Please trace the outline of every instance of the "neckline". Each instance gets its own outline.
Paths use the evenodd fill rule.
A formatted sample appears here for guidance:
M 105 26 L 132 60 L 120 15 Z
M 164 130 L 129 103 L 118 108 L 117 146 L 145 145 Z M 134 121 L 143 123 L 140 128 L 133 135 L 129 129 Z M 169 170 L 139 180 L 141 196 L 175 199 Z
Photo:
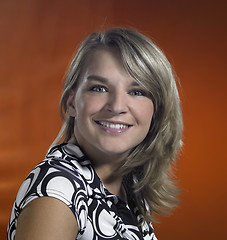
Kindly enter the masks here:
M 77 168 L 79 167 L 77 164 L 81 165 L 79 166 L 81 167 L 77 170 L 81 171 L 81 175 L 82 175 L 88 183 L 91 180 L 87 178 L 86 173 L 87 169 L 88 169 L 94 173 L 93 181 L 87 186 L 91 186 L 92 192 L 90 196 L 91 196 L 98 199 L 101 198 L 109 198 L 113 199 L 114 203 L 116 204 L 119 202 L 123 202 L 127 207 L 128 205 L 127 201 L 124 200 L 118 196 L 110 192 L 108 189 L 101 180 L 94 168 L 89 158 L 83 153 L 82 149 L 78 145 L 71 143 L 60 143 L 50 148 L 53 150 L 60 147 L 61 151 L 69 158 L 67 160 L 71 162 Z M 124 178 L 122 182 L 122 187 L 124 192 L 125 198 L 128 199 L 127 192 L 126 188 L 125 187 Z M 53 155 L 55 152 L 54 150 Z

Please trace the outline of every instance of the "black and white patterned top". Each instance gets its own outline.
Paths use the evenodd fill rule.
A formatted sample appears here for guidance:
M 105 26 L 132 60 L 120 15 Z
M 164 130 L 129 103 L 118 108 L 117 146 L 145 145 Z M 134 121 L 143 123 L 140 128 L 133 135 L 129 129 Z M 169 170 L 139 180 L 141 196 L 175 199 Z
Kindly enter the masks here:
M 123 239 L 132 240 L 138 240 L 142 239 L 149 240 L 156 240 L 151 223 L 145 222 L 141 227 L 141 231 L 137 226 L 137 220 L 142 216 L 135 216 L 130 210 L 127 204 L 116 196 L 112 194 L 105 188 L 96 174 L 90 162 L 76 145 L 67 143 L 57 145 L 50 149 L 44 161 L 37 165 L 25 180 L 21 187 L 15 200 L 8 228 L 7 235 L 7 240 L 13 240 L 15 236 L 17 221 L 18 216 L 24 207 L 30 202 L 38 197 L 47 196 L 54 197 L 65 203 L 71 210 L 77 219 L 79 230 L 78 234 L 74 239 L 87 240 L 100 240 L 104 239 L 115 240 Z

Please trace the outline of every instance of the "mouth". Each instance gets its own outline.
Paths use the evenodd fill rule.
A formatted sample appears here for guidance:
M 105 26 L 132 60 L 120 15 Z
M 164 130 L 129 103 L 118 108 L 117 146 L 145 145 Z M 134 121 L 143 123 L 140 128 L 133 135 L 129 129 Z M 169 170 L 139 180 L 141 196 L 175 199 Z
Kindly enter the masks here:
M 105 121 L 95 121 L 96 123 L 105 128 L 116 130 L 126 130 L 132 126 L 132 125 L 121 123 L 116 123 Z

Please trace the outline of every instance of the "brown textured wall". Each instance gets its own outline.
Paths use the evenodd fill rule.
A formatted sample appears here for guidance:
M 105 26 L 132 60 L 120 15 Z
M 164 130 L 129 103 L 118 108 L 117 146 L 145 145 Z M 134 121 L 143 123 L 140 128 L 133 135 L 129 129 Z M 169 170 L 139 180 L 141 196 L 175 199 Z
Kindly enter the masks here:
M 155 226 L 158 239 L 178 240 L 205 239 L 223 239 L 227 234 L 225 223 L 226 209 L 226 137 L 226 90 L 227 86 L 226 75 L 226 25 L 227 21 L 226 12 L 227 8 L 226 1 L 216 0 L 160 0 L 47 0 L 0 0 L 0 161 L 0 239 L 5 240 L 6 227 L 14 199 L 21 183 L 31 169 L 42 159 L 60 127 L 61 123 L 58 113 L 58 103 L 63 83 L 62 78 L 74 51 L 80 41 L 90 32 L 112 26 L 131 26 L 141 31 L 154 39 L 167 55 L 172 63 L 181 81 L 182 90 L 181 94 L 185 124 L 184 139 L 185 144 L 183 153 L 178 165 L 177 175 L 180 179 L 182 192 L 180 208 L 175 211 L 173 216 L 160 219 L 161 223 Z

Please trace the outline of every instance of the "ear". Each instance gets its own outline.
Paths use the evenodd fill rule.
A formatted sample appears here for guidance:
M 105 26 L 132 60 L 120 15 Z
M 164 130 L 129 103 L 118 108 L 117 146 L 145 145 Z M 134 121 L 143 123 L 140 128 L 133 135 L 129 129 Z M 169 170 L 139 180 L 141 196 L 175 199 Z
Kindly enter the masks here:
M 67 112 L 71 117 L 75 117 L 76 115 L 75 100 L 75 92 L 73 90 L 69 90 L 66 104 L 67 106 Z

